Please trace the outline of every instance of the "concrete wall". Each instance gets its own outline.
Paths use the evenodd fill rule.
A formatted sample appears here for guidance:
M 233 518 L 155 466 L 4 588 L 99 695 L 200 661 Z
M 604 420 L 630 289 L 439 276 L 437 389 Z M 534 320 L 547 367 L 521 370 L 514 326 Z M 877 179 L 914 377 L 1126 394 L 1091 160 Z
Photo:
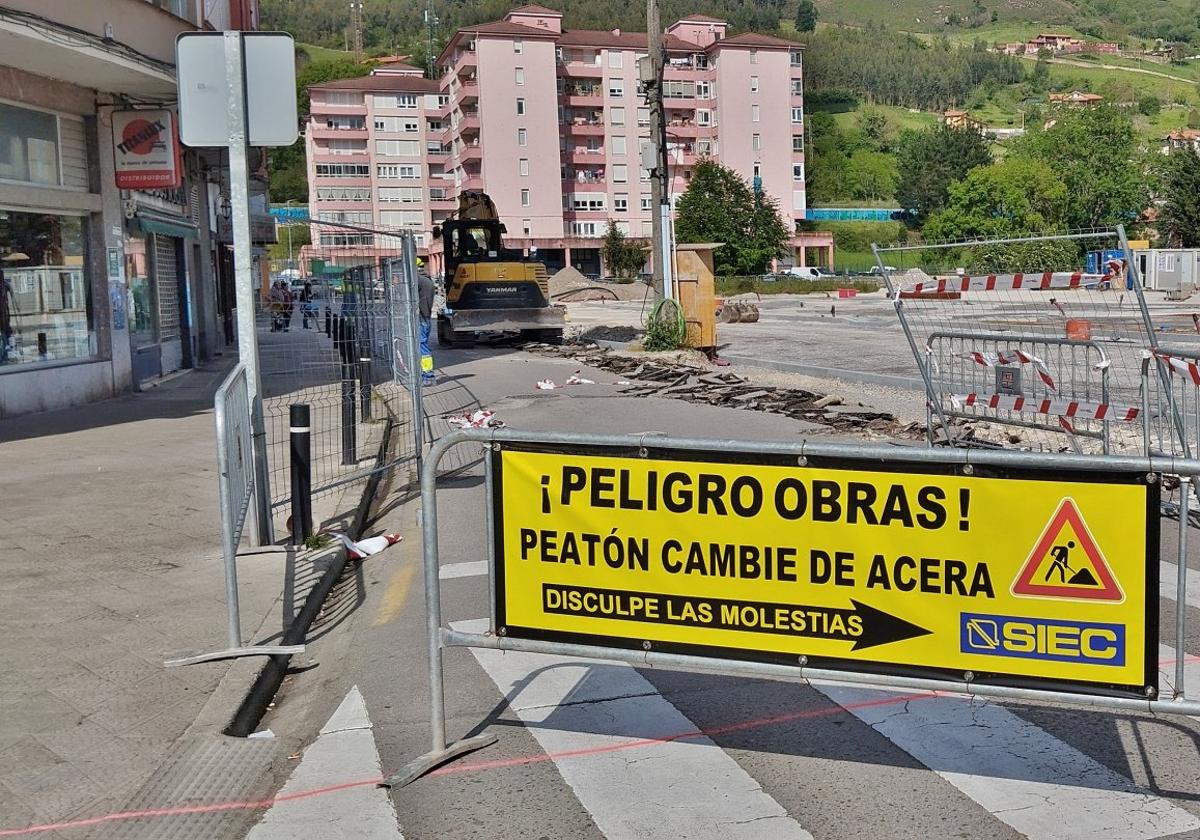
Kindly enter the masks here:
M 103 37 L 106 24 L 111 24 L 115 40 L 133 47 L 153 59 L 174 64 L 174 48 L 176 35 L 196 28 L 193 24 L 142 0 L 5 0 L 4 7 L 32 14 Z M 191 9 L 194 17 L 196 8 L 193 2 Z

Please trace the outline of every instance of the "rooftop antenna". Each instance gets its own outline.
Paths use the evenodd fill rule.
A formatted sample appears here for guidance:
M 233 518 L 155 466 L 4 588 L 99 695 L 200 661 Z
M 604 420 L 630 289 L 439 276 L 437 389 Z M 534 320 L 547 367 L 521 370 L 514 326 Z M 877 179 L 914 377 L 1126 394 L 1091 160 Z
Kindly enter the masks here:
M 361 62 L 363 49 L 362 16 L 363 3 L 359 0 L 351 0 L 350 8 L 353 54 L 356 62 Z

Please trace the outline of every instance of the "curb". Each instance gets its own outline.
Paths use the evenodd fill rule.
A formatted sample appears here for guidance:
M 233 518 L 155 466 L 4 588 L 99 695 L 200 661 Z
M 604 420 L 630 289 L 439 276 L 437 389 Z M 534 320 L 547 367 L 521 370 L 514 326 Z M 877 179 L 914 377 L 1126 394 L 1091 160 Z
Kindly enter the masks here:
M 851 382 L 912 390 L 925 391 L 925 385 L 922 379 L 875 373 L 786 362 L 735 355 L 721 355 L 722 358 L 732 363 L 761 368 L 780 372 L 793 373 L 825 379 L 834 379 Z

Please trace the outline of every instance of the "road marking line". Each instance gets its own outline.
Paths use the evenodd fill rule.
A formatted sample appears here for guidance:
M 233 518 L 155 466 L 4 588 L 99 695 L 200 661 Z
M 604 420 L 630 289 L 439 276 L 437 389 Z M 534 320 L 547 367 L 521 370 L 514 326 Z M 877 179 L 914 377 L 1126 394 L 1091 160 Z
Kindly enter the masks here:
M 391 622 L 400 615 L 404 608 L 413 579 L 417 570 L 415 563 L 406 563 L 398 568 L 393 575 L 383 596 L 372 623 L 373 627 L 383 626 Z
M 439 569 L 439 578 L 443 580 L 486 575 L 488 571 L 487 561 L 471 561 L 442 565 Z
M 357 785 L 317 798 L 277 800 L 247 836 L 247 840 L 290 840 L 297 837 L 319 837 L 323 840 L 403 840 L 389 795 L 377 786 Z M 353 686 L 314 742 L 308 747 L 280 793 L 281 798 L 293 792 L 339 783 L 347 779 L 377 778 L 381 776 L 381 765 L 365 703 L 358 687 Z
M 1175 563 L 1164 561 L 1160 563 L 1160 579 L 1159 584 L 1160 596 L 1172 600 L 1176 600 L 1178 567 Z M 1200 608 L 1200 571 L 1189 569 L 1187 576 L 1185 598 L 1188 605 L 1193 607 Z
M 544 751 L 552 755 L 587 750 L 588 761 L 554 760 L 557 769 L 602 833 L 609 837 L 686 837 L 692 840 L 769 837 L 775 840 L 809 840 L 813 838 L 745 770 L 706 735 L 684 740 L 657 740 L 697 728 L 632 667 L 619 663 L 509 651 L 472 648 L 472 652 Z M 484 632 L 487 620 L 455 622 L 453 628 L 467 632 Z M 604 748 L 639 738 L 649 739 L 645 745 L 609 751 Z M 669 795 L 670 806 L 665 808 L 651 790 Z

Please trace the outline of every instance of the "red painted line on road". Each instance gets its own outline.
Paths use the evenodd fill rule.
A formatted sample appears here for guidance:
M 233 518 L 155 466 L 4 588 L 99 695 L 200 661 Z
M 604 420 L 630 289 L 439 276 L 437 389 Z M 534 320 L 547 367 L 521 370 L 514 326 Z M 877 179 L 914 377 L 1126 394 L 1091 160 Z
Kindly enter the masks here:
M 483 762 L 445 766 L 432 771 L 428 776 L 448 776 L 566 759 L 579 758 L 703 737 L 711 737 L 800 720 L 819 718 L 862 709 L 956 695 L 952 692 L 934 692 L 894 695 L 857 703 L 782 713 L 654 738 L 633 739 L 608 745 Z M 93 817 L 17 828 L 0 829 L 0 837 L 11 837 L 82 828 L 120 821 L 244 810 L 264 810 L 278 803 L 318 797 L 350 789 L 381 784 L 385 776 L 342 783 L 280 795 L 261 800 L 233 801 L 116 812 Z M 1174 666 L 1180 659 L 1159 660 L 1159 667 Z M 1200 662 L 1200 656 L 1188 655 L 1181 660 L 1186 663 Z

